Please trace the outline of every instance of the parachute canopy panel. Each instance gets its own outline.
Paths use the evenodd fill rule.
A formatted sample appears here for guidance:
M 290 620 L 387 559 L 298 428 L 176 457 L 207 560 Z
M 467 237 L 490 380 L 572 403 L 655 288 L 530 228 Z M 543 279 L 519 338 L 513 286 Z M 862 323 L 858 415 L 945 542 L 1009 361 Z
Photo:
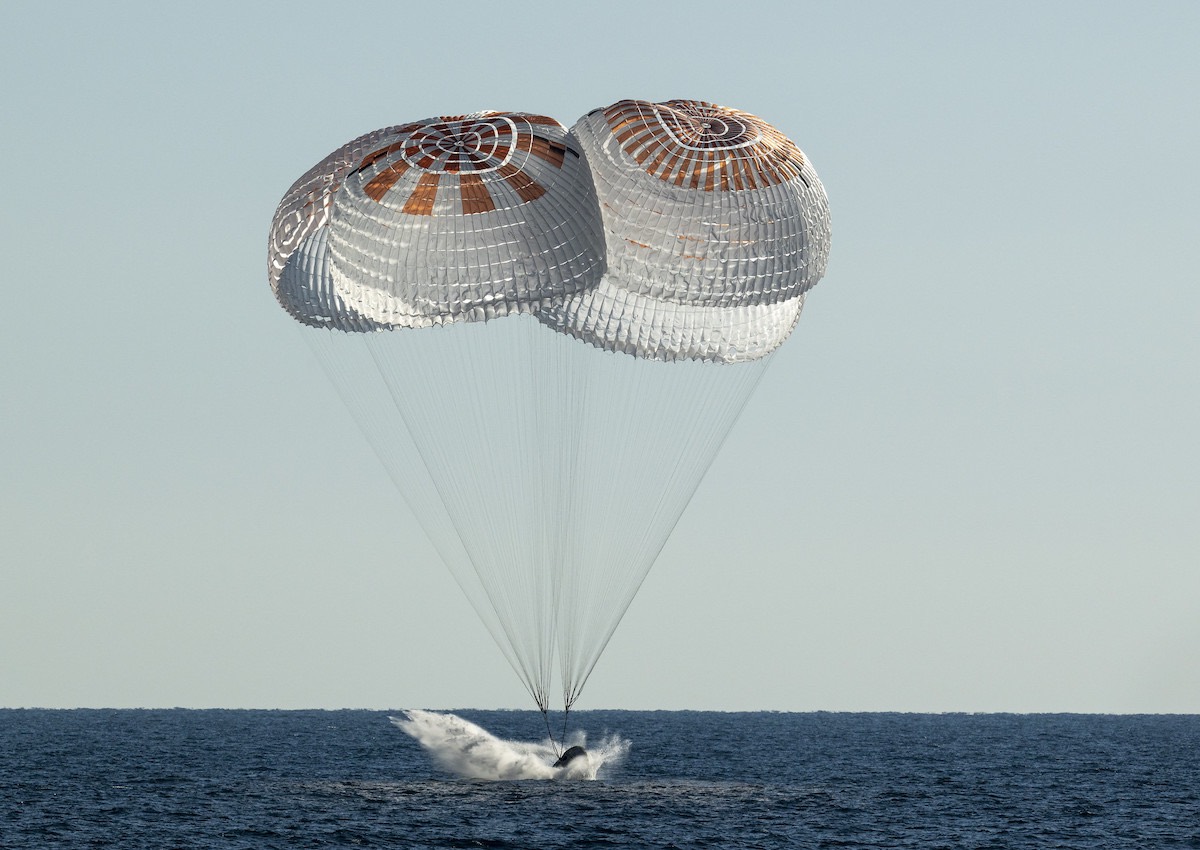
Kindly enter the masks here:
M 271 271 L 274 288 L 284 306 L 301 321 L 349 330 L 421 327 L 531 312 L 595 285 L 603 271 L 604 253 L 599 211 L 590 174 L 575 143 L 555 119 L 523 113 L 485 112 L 428 119 L 367 134 L 330 155 L 301 179 L 283 199 L 272 228 Z
M 345 177 L 380 140 L 394 134 L 396 128 L 384 128 L 358 137 L 334 151 L 302 175 L 285 194 L 274 215 L 269 236 L 268 253 L 268 279 L 277 298 L 286 311 L 303 324 L 345 331 L 377 331 L 381 326 L 365 317 L 335 293 L 329 271 L 326 227 L 333 201 Z
M 825 272 L 829 247 L 828 203 L 822 185 L 802 152 L 775 128 L 753 115 L 700 101 L 678 100 L 660 104 L 626 100 L 585 116 L 571 129 L 588 157 L 601 206 L 608 245 L 608 272 L 627 289 L 666 301 L 699 306 L 741 306 L 784 301 L 808 290 Z
M 571 129 L 591 167 L 605 228 L 607 271 L 604 284 L 569 298 L 562 306 L 543 315 L 548 324 L 600 347 L 649 359 L 736 362 L 761 358 L 775 349 L 792 332 L 803 305 L 803 294 L 825 274 L 830 242 L 829 208 L 824 189 L 804 154 L 774 127 L 752 115 L 701 101 L 678 100 L 660 104 L 630 99 L 589 113 Z

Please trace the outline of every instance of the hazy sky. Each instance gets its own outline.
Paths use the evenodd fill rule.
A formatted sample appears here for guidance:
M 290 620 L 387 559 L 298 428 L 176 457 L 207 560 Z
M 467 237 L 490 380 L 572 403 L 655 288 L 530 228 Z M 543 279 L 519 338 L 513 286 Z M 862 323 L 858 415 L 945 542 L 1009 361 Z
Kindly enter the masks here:
M 759 114 L 793 138 L 812 159 L 830 195 L 835 235 L 830 268 L 600 661 L 579 708 L 1200 712 L 1200 35 L 1200 3 L 646 3 L 608 3 L 313 4 L 7 3 L 0 35 L 0 147 L 5 159 L 0 364 L 0 706 L 522 707 L 531 701 L 420 532 L 266 283 L 266 231 L 289 183 L 329 151 L 361 132 L 427 116 L 491 108 L 545 112 L 565 122 L 624 97 L 706 99 Z

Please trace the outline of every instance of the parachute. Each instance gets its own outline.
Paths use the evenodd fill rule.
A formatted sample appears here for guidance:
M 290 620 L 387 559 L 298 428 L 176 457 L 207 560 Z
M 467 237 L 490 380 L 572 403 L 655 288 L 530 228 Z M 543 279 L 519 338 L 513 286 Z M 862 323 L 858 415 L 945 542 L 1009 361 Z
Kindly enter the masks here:
M 270 228 L 268 278 L 278 302 L 303 326 L 310 346 L 404 498 L 544 716 L 557 682 L 565 720 L 613 633 L 775 351 L 794 330 L 807 293 L 827 270 L 831 224 L 826 193 L 805 154 L 775 128 L 753 115 L 700 101 L 623 101 L 588 113 L 569 130 L 547 116 L 509 111 L 443 116 L 377 130 L 350 141 L 309 170 L 285 193 Z

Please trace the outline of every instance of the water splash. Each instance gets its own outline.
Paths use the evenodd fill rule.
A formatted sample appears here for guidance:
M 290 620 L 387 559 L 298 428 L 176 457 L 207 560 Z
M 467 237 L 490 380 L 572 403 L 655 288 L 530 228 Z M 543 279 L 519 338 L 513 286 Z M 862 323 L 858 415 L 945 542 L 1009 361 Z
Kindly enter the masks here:
M 617 765 L 628 752 L 631 742 L 612 734 L 593 748 L 586 748 L 586 736 L 578 731 L 565 745 L 578 745 L 588 749 L 587 756 L 575 759 L 562 769 L 552 767 L 559 754 L 549 742 L 531 742 L 509 741 L 498 738 L 477 725 L 453 714 L 412 709 L 404 712 L 402 717 L 390 717 L 391 722 L 418 741 L 440 767 L 463 778 L 491 780 L 546 779 L 597 779 L 605 769 Z

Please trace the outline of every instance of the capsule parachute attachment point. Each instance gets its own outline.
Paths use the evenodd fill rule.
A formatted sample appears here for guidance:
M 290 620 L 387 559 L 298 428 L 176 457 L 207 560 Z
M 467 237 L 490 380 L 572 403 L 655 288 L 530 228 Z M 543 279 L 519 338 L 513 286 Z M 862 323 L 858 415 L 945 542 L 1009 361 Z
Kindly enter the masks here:
M 366 133 L 332 153 L 294 183 L 278 207 L 269 238 L 269 281 L 278 301 L 304 328 L 306 340 L 441 556 L 547 720 L 555 679 L 562 693 L 563 724 L 609 639 L 776 349 L 794 329 L 807 293 L 825 273 L 830 245 L 829 202 L 810 162 L 790 140 L 756 116 L 701 101 L 623 101 L 584 115 L 569 131 L 554 119 L 528 113 L 485 112 L 428 119 Z
M 553 765 L 553 767 L 561 769 L 566 767 L 577 758 L 587 758 L 587 752 L 583 747 L 575 745 L 567 748 Z

